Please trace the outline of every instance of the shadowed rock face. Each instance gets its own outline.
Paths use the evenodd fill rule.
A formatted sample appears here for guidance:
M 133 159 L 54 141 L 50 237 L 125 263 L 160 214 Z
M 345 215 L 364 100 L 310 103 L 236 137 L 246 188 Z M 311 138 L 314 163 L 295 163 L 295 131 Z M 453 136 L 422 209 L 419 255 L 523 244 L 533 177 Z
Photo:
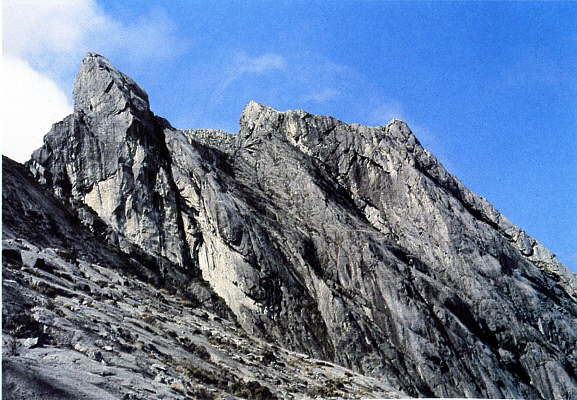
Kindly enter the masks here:
M 384 127 L 359 126 L 298 110 L 281 112 L 251 101 L 241 115 L 238 136 L 211 130 L 179 130 L 150 113 L 146 92 L 102 57 L 89 53 L 82 63 L 74 88 L 75 112 L 49 131 L 43 145 L 26 165 L 39 182 L 76 211 L 76 217 L 110 244 L 130 253 L 138 249 L 184 277 L 200 275 L 227 304 L 248 333 L 370 375 L 414 395 L 564 399 L 577 397 L 577 278 L 550 252 L 507 219 L 484 199 L 469 191 L 421 145 L 404 122 L 395 119 Z M 178 289 L 186 292 L 186 278 Z
M 104 57 L 89 53 L 82 62 L 79 73 L 74 82 L 74 114 L 57 124 L 45 138 L 45 145 L 35 152 L 30 164 L 42 184 L 53 189 L 61 199 L 90 207 L 117 233 L 130 235 L 130 242 L 142 247 L 154 255 L 161 255 L 182 265 L 184 252 L 174 187 L 170 174 L 169 158 L 165 143 L 163 128 L 167 123 L 157 118 L 149 111 L 147 94 L 128 77 L 115 69 Z M 121 239 L 120 246 L 126 246 Z
M 2 167 L 2 211 L 3 215 L 2 284 L 2 399 L 115 400 L 242 398 L 267 400 L 321 396 L 399 398 L 406 395 L 382 379 L 368 377 L 341 366 L 277 347 L 242 331 L 226 304 L 202 281 L 179 273 L 179 267 L 165 260 L 134 251 L 127 255 L 81 226 L 69 209 L 35 181 L 23 166 L 4 157 Z

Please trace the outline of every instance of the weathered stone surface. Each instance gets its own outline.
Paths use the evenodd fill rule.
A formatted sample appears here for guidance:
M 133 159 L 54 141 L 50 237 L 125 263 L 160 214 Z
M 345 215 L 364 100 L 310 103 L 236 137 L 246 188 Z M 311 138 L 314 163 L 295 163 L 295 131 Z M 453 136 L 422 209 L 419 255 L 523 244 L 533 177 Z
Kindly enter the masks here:
M 75 113 L 54 127 L 28 165 L 38 181 L 77 210 L 76 215 L 94 231 L 106 231 L 102 238 L 130 253 L 136 248 L 154 264 L 184 279 L 171 281 L 175 289 L 207 295 L 188 278 L 199 273 L 230 308 L 243 328 L 251 334 L 370 375 L 411 395 L 562 399 L 577 398 L 577 279 L 555 256 L 498 212 L 489 202 L 468 190 L 421 145 L 404 122 L 395 120 L 383 127 L 360 126 L 298 110 L 281 112 L 257 103 L 248 104 L 241 116 L 238 136 L 212 130 L 177 130 L 150 112 L 145 91 L 99 56 L 88 54 L 75 81 Z
M 161 255 L 181 265 L 186 261 L 182 259 L 183 252 L 174 187 L 170 174 L 169 160 L 162 130 L 167 123 L 150 113 L 147 94 L 131 79 L 117 70 L 104 57 L 89 53 L 82 62 L 79 73 L 74 82 L 74 114 L 54 126 L 45 139 L 45 145 L 35 153 L 29 164 L 31 170 L 40 182 L 53 189 L 57 196 L 68 201 L 74 205 L 83 204 L 91 208 L 109 226 L 133 243 L 146 249 L 149 253 Z
M 2 358 L 2 399 L 132 399 L 240 399 L 311 398 L 315 393 L 345 397 L 399 398 L 405 395 L 380 379 L 362 375 L 344 367 L 280 348 L 245 334 L 238 326 L 233 315 L 203 281 L 189 281 L 190 292 L 176 293 L 174 280 L 161 285 L 157 264 L 142 265 L 138 254 L 124 255 L 112 246 L 102 243 L 80 226 L 71 214 L 51 195 L 34 182 L 21 165 L 4 158 L 3 163 L 3 252 L 20 256 L 3 259 L 2 280 L 3 353 Z M 38 262 L 32 260 L 42 260 L 46 268 L 37 268 Z M 143 273 L 135 267 L 150 268 Z

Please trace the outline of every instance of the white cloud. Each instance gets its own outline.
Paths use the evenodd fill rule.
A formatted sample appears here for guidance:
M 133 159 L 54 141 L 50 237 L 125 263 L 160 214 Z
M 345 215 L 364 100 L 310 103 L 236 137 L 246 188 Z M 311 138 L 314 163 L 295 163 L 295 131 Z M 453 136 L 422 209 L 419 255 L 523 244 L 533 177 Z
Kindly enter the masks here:
M 381 105 L 375 109 L 370 117 L 370 123 L 374 125 L 379 125 L 383 126 L 389 123 L 393 119 L 404 119 L 404 113 L 402 104 L 397 101 L 393 100 Z
M 272 53 L 267 53 L 257 57 L 251 57 L 242 52 L 237 54 L 235 61 L 236 66 L 235 67 L 237 73 L 251 72 L 256 73 L 263 73 L 268 70 L 281 69 L 285 68 L 285 59 L 280 55 Z
M 188 39 L 179 38 L 177 33 L 178 29 L 176 23 L 170 19 L 162 9 L 156 8 L 128 23 L 124 23 L 105 15 L 100 20 L 100 24 L 90 29 L 84 42 L 94 47 L 94 51 L 109 54 L 121 53 L 129 58 L 144 61 L 170 59 L 184 53 L 191 43 Z
M 41 145 L 43 135 L 50 129 L 50 125 L 60 120 L 71 111 L 70 101 L 72 83 L 84 54 L 90 51 L 102 54 L 112 59 L 122 59 L 128 63 L 146 65 L 148 69 L 152 60 L 161 60 L 177 56 L 187 48 L 189 41 L 178 38 L 176 24 L 160 9 L 153 9 L 147 13 L 126 23 L 107 13 L 93 0 L 4 0 L 2 6 L 3 61 L 4 71 L 3 110 L 3 152 L 19 161 L 26 160 L 34 149 Z
M 325 88 L 324 90 L 313 92 L 303 96 L 302 100 L 305 102 L 325 103 L 332 100 L 338 98 L 341 94 L 341 92 L 332 88 Z
M 92 0 L 53 0 L 49 1 L 35 0 L 3 0 L 3 52 L 23 57 L 48 52 L 73 52 L 84 38 L 90 27 L 101 25 L 104 18 Z
M 139 59 L 162 58 L 178 55 L 189 45 L 188 41 L 179 39 L 176 34 L 177 26 L 162 9 L 157 8 L 127 23 L 110 16 L 93 0 L 3 0 L 3 52 L 31 61 L 32 57 L 35 63 L 53 59 L 57 55 L 78 56 L 82 57 L 88 51 L 101 52 L 109 56 L 113 53 L 122 53 Z M 71 61 L 76 65 L 80 62 L 75 58 Z
M 52 124 L 61 120 L 72 112 L 72 107 L 63 91 L 50 79 L 32 69 L 26 62 L 11 56 L 4 55 L 2 60 L 3 68 L 2 113 L 2 126 L 3 154 L 18 161 L 23 162 L 28 160 L 33 150 L 41 146 L 43 135 L 49 131 Z

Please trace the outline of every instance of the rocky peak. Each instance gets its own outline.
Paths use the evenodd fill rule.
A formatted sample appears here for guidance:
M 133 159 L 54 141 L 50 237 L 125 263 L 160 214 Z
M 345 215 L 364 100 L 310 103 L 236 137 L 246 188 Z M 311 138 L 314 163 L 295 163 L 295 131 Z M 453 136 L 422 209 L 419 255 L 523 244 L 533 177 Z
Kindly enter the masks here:
M 416 139 L 408 125 L 403 121 L 399 119 L 394 119 L 387 124 L 385 129 L 388 134 L 402 141 L 402 142 L 406 142 L 412 138 L 412 140 L 416 141 Z
M 170 161 L 167 153 L 163 130 L 171 125 L 165 120 L 155 117 L 149 108 L 148 94 L 128 76 L 117 70 L 105 57 L 89 52 L 82 62 L 74 84 L 74 113 L 63 121 L 55 125 L 45 138 L 45 145 L 33 154 L 29 167 L 38 180 L 48 186 L 60 197 L 71 203 L 87 205 L 116 232 L 115 241 L 126 239 L 125 249 L 134 244 L 145 247 L 155 254 L 160 254 L 177 263 L 182 264 L 182 248 L 178 234 L 172 239 L 166 237 L 167 228 L 162 226 L 167 223 L 176 229 L 178 224 L 173 187 L 168 166 Z M 89 213 L 83 213 L 82 221 L 90 225 L 92 220 Z
M 577 334 L 574 328 L 577 311 L 575 277 L 554 255 L 499 213 L 488 201 L 470 191 L 423 147 L 404 122 L 395 119 L 383 128 L 346 123 L 328 116 L 313 115 L 301 110 L 279 111 L 251 101 L 242 112 L 238 137 L 211 130 L 176 130 L 152 115 L 145 92 L 102 57 L 90 53 L 82 64 L 75 86 L 75 113 L 54 127 L 28 165 L 38 181 L 80 211 L 77 216 L 91 227 L 87 215 L 95 214 L 111 233 L 108 240 L 130 254 L 135 245 L 150 258 L 146 262 L 163 276 L 173 267 L 182 277 L 199 273 L 228 305 L 246 331 L 282 346 L 334 362 L 388 382 L 414 396 L 477 397 L 569 398 L 577 389 Z M 171 283 L 188 291 L 188 279 Z
M 283 118 L 280 112 L 272 108 L 251 100 L 245 107 L 241 115 L 239 122 L 240 126 L 239 141 L 242 142 L 251 138 L 254 140 L 261 138 L 269 137 L 274 134 L 278 133 L 278 128 Z
M 119 114 L 128 110 L 139 113 L 146 113 L 150 111 L 147 93 L 129 77 L 119 71 L 103 56 L 93 53 L 88 53 L 83 60 L 76 78 L 75 77 L 73 94 L 74 102 L 74 111 L 85 115 L 114 113 Z

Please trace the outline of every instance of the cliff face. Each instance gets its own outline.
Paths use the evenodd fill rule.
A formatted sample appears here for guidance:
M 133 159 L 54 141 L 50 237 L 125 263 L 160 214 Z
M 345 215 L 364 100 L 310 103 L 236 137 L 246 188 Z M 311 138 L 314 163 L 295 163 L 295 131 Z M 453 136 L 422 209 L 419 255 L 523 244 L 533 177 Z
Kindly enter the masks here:
M 100 238 L 130 254 L 143 253 L 157 261 L 159 275 L 183 292 L 193 290 L 189 278 L 201 275 L 230 308 L 243 328 L 250 334 L 375 377 L 413 395 L 562 399 L 577 398 L 577 279 L 554 255 L 499 213 L 486 200 L 469 191 L 422 147 L 405 123 L 396 119 L 384 127 L 359 126 L 298 110 L 281 112 L 251 101 L 242 112 L 238 136 L 211 130 L 179 130 L 150 112 L 146 92 L 101 56 L 90 54 L 83 61 L 74 87 L 75 113 L 53 127 L 27 165 L 36 179 L 75 211 L 76 216 Z
M 174 188 L 170 174 L 170 160 L 164 140 L 163 127 L 167 123 L 155 117 L 149 110 L 147 94 L 131 79 L 117 70 L 103 57 L 90 53 L 83 61 L 74 83 L 74 114 L 54 126 L 45 139 L 45 145 L 34 153 L 31 165 L 38 169 L 37 174 L 41 183 L 53 189 L 58 196 L 64 200 L 86 205 L 98 214 L 116 233 L 130 235 L 129 241 L 156 255 L 161 255 L 174 262 L 183 264 L 182 256 L 184 252 Z

